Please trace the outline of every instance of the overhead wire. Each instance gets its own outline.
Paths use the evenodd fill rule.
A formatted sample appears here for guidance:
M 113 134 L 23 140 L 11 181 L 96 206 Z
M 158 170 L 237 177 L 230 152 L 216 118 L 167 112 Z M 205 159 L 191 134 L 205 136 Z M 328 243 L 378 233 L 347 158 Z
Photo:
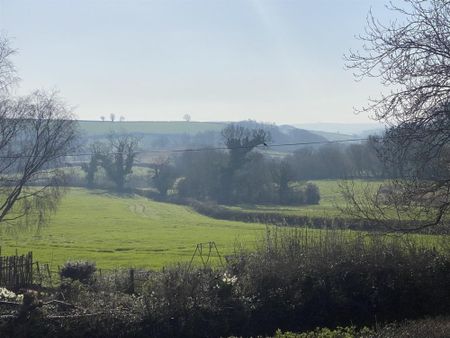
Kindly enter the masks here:
M 369 138 L 355 138 L 351 139 L 347 139 L 328 141 L 311 141 L 305 142 L 283 143 L 277 143 L 264 145 L 252 146 L 246 146 L 228 147 L 224 146 L 220 147 L 211 147 L 193 148 L 171 149 L 155 149 L 136 151 L 132 153 L 138 154 L 155 153 L 179 153 L 196 152 L 211 151 L 224 150 L 247 149 L 253 148 L 262 149 L 269 149 L 273 147 L 296 146 L 315 145 L 336 144 L 341 143 L 358 142 L 367 141 Z M 60 157 L 71 157 L 90 156 L 96 154 L 93 152 L 85 152 L 83 153 L 79 153 L 65 154 Z M 35 156 L 30 155 L 11 155 L 9 156 L 0 156 L 0 159 L 12 159 L 31 158 Z M 106 152 L 112 155 L 121 153 L 119 152 Z

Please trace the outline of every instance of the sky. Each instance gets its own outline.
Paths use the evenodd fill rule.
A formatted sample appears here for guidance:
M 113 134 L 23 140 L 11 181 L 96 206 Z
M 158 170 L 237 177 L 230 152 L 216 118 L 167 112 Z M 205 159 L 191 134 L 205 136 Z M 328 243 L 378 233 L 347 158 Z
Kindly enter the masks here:
M 383 0 L 272 0 L 206 0 L 186 1 L 164 0 L 159 1 L 129 0 L 0 0 L 0 32 L 8 37 L 18 52 L 13 59 L 21 77 L 18 94 L 26 94 L 36 89 L 57 90 L 80 119 L 97 120 L 112 113 L 128 120 L 181 120 L 183 115 L 190 114 L 193 121 L 235 121 L 249 119 L 265 122 L 300 124 L 322 122 L 364 123 L 370 121 L 367 115 L 355 115 L 354 108 L 364 105 L 370 97 L 376 97 L 383 89 L 376 79 L 356 82 L 351 71 L 345 69 L 343 56 L 350 48 L 357 49 L 362 45 L 354 36 L 363 32 L 369 8 L 380 19 L 387 15 Z

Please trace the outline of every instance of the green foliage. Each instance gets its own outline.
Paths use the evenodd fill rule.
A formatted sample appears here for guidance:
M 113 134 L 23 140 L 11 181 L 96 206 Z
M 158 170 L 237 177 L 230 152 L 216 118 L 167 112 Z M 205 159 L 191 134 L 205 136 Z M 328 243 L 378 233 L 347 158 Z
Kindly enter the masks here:
M 336 329 L 322 328 L 317 328 L 313 331 L 310 331 L 302 333 L 287 332 L 283 332 L 279 328 L 275 333 L 274 338 L 339 338 L 370 337 L 374 335 L 374 332 L 368 328 L 364 328 L 360 330 L 353 326 L 341 327 L 338 326 Z

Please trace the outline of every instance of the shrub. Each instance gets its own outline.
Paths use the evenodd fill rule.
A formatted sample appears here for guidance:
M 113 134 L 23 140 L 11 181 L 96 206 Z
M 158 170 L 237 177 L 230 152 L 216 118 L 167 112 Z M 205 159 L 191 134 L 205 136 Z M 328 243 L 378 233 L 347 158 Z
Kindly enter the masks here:
M 308 204 L 319 204 L 320 198 L 320 194 L 318 186 L 312 183 L 307 183 L 304 189 L 305 203 Z
M 440 338 L 449 336 L 450 328 L 450 317 L 436 317 L 434 318 L 428 318 L 412 321 L 405 321 L 401 323 L 394 323 L 384 326 L 377 330 L 373 337 L 405 337 L 428 338 Z
M 447 313 L 450 305 L 450 291 L 446 285 L 450 277 L 450 259 L 447 254 L 409 243 L 405 244 L 400 238 L 375 235 L 358 235 L 346 232 L 323 232 L 310 235 L 303 229 L 280 229 L 268 231 L 265 238 L 254 252 L 239 252 L 227 257 L 227 267 L 223 270 L 201 269 L 189 269 L 185 266 L 172 267 L 151 275 L 147 284 L 144 298 L 147 313 L 146 322 L 152 337 L 179 336 L 186 337 L 271 335 L 279 328 L 293 332 L 312 330 L 316 327 L 325 327 L 373 325 L 375 318 L 381 323 L 410 318 Z M 319 337 L 345 337 L 351 328 L 342 329 L 313 331 Z
M 180 265 L 165 269 L 163 272 L 151 275 L 146 287 L 144 296 L 147 312 L 147 327 L 153 328 L 148 332 L 151 337 L 208 337 L 229 336 L 235 330 L 239 331 L 245 320 L 246 316 L 242 311 L 242 307 L 236 295 L 234 285 L 236 281 L 235 276 L 227 274 L 222 271 L 216 271 L 209 268 L 189 270 L 185 265 Z
M 96 266 L 94 262 L 82 261 L 70 261 L 65 263 L 61 269 L 60 274 L 61 278 L 69 278 L 73 280 L 77 280 L 83 283 L 88 283 L 91 281 L 96 270 Z
M 237 254 L 229 258 L 230 271 L 239 278 L 237 287 L 241 292 L 241 298 L 247 300 L 248 321 L 252 335 L 269 334 L 278 328 L 294 331 L 312 330 L 316 327 L 335 327 L 339 325 L 372 325 L 375 317 L 380 322 L 419 318 L 423 316 L 449 313 L 450 291 L 447 284 L 450 277 L 450 258 L 448 254 L 414 244 L 403 242 L 402 238 L 376 235 L 357 235 L 345 232 L 324 232 L 308 235 L 307 231 L 300 229 L 285 229 L 269 232 L 263 242 L 255 253 L 245 253 Z

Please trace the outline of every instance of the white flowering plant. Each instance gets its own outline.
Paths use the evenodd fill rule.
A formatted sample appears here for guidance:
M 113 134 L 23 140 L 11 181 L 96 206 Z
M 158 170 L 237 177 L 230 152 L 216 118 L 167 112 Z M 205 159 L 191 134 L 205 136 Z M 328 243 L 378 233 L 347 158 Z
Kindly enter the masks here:
M 21 294 L 17 294 L 3 287 L 0 287 L 0 300 L 13 301 L 17 301 L 21 302 L 23 299 L 23 295 Z
M 227 285 L 233 286 L 237 281 L 237 276 L 233 275 L 232 275 L 229 273 L 225 272 L 223 275 L 222 280 L 223 283 Z

